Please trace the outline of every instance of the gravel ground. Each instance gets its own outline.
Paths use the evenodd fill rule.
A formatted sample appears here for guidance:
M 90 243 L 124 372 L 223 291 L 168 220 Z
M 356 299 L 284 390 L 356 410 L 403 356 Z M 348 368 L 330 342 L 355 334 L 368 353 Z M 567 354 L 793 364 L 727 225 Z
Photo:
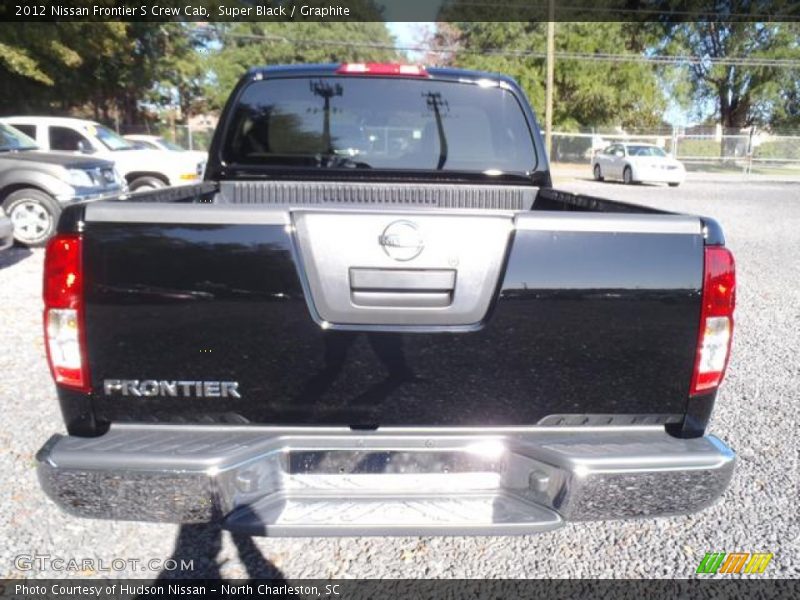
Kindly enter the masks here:
M 560 530 L 535 536 L 507 537 L 285 539 L 235 538 L 214 528 L 81 520 L 64 515 L 38 490 L 33 455 L 50 434 L 64 430 L 45 362 L 40 320 L 40 287 L 42 252 L 13 249 L 0 255 L 0 373 L 0 408 L 5 424 L 0 431 L 0 472 L 5 473 L 0 512 L 0 576 L 60 576 L 59 572 L 40 568 L 25 573 L 15 556 L 36 554 L 69 559 L 91 558 L 109 565 L 114 558 L 149 560 L 172 557 L 195 560 L 190 576 L 368 577 L 690 577 L 706 551 L 772 552 L 776 555 L 767 571 L 773 578 L 800 576 L 798 403 L 800 395 L 800 361 L 797 357 L 800 320 L 800 184 L 759 182 L 731 183 L 690 181 L 678 189 L 656 186 L 625 186 L 572 179 L 558 187 L 628 201 L 640 201 L 667 209 L 708 215 L 720 220 L 737 259 L 739 283 L 736 339 L 728 377 L 710 429 L 738 452 L 739 461 L 732 485 L 721 503 L 701 513 L 683 517 L 635 521 L 570 524 Z M 153 578 L 159 569 L 140 565 L 115 574 Z M 103 575 L 90 567 L 71 576 Z

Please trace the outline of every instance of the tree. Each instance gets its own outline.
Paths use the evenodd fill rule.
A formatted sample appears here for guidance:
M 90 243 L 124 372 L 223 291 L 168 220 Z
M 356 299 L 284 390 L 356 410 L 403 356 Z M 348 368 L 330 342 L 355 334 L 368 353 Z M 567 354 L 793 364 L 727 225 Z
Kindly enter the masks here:
M 211 107 L 220 109 L 235 84 L 248 68 L 259 65 L 301 63 L 384 61 L 398 60 L 398 55 L 392 48 L 394 40 L 383 22 L 333 22 L 300 21 L 292 23 L 274 22 L 252 22 L 219 24 L 216 28 L 215 42 L 209 45 L 207 63 L 211 76 L 206 85 L 206 96 Z
M 775 128 L 797 128 L 800 124 L 800 72 L 795 71 L 786 79 L 790 79 L 786 86 L 779 92 L 780 100 L 771 117 L 771 126 Z
M 108 122 L 117 120 L 123 125 L 138 124 L 145 120 L 148 108 L 179 108 L 184 120 L 195 111 L 220 108 L 238 79 L 250 67 L 261 64 L 309 62 L 372 61 L 398 60 L 393 39 L 383 22 L 327 22 L 298 20 L 292 23 L 223 23 L 214 27 L 197 23 L 168 22 L 30 23 L 0 24 L 0 101 L 6 113 L 25 112 L 89 116 Z M 363 0 L 359 10 L 372 15 L 375 7 L 367 0 Z
M 64 111 L 88 100 L 88 82 L 78 74 L 86 67 L 87 59 L 99 62 L 112 59 L 121 47 L 127 47 L 126 26 L 122 23 L 85 23 L 71 22 L 49 23 L 24 22 L 20 23 L 5 23 L 0 26 L 0 102 L 10 112 L 51 109 Z
M 157 78 L 156 85 L 150 97 L 158 106 L 171 105 L 179 107 L 182 119 L 186 120 L 193 114 L 204 110 L 209 106 L 205 96 L 206 85 L 208 81 L 208 62 L 205 55 L 213 39 L 213 32 L 209 26 L 192 23 L 178 23 L 166 23 L 162 29 L 161 46 L 161 58 L 157 62 Z
M 109 121 L 113 112 L 123 121 L 132 122 L 140 117 L 142 101 L 148 99 L 165 68 L 170 68 L 170 62 L 164 58 L 164 34 L 168 25 L 162 23 L 124 22 L 59 22 L 55 23 L 8 23 L 0 25 L 0 101 L 7 112 L 44 112 L 60 114 L 86 114 Z
M 100 22 L 94 23 L 61 22 L 43 23 L 0 24 L 0 100 L 6 112 L 40 112 L 89 116 L 108 122 L 116 119 L 123 124 L 139 123 L 145 119 L 145 106 L 179 106 L 184 117 L 200 104 L 206 81 L 206 66 L 200 53 L 207 43 L 207 37 L 196 23 L 120 22 Z
M 629 127 L 654 127 L 661 122 L 666 103 L 656 72 L 651 65 L 632 62 L 614 63 L 556 58 L 555 81 L 554 125 L 562 129 L 617 124 Z M 444 64 L 510 74 L 520 83 L 534 107 L 543 113 L 544 99 L 544 68 L 545 30 L 543 22 L 457 22 L 441 26 L 430 42 L 435 47 L 453 49 L 437 55 Z M 556 52 L 607 53 L 639 53 L 643 50 L 645 39 L 632 24 L 605 22 L 579 23 L 562 22 L 556 25 Z M 525 53 L 537 53 L 534 57 Z
M 707 59 L 689 66 L 686 76 L 694 105 L 701 107 L 713 103 L 719 123 L 728 131 L 738 133 L 744 126 L 778 124 L 782 117 L 792 112 L 792 89 L 797 87 L 798 70 L 777 66 L 754 66 L 719 63 L 720 59 L 744 58 L 751 59 L 800 59 L 799 27 L 796 23 L 722 22 L 688 22 L 667 25 L 661 51 L 682 55 L 690 55 Z

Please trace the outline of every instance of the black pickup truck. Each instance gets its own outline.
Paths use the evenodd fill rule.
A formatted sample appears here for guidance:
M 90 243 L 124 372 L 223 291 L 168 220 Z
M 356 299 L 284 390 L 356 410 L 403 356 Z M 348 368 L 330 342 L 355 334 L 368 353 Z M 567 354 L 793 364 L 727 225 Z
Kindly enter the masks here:
M 84 517 L 191 523 L 215 521 L 236 532 L 269 535 L 529 533 L 560 527 L 565 521 L 662 516 L 707 508 L 725 491 L 734 470 L 734 453 L 705 430 L 728 360 L 732 333 L 735 283 L 734 262 L 715 221 L 554 190 L 536 119 L 517 83 L 504 76 L 463 70 L 380 64 L 344 64 L 254 68 L 234 89 L 216 130 L 203 184 L 67 208 L 45 256 L 44 293 L 48 356 L 68 434 L 51 437 L 38 454 L 40 482 L 49 496 L 66 511 Z

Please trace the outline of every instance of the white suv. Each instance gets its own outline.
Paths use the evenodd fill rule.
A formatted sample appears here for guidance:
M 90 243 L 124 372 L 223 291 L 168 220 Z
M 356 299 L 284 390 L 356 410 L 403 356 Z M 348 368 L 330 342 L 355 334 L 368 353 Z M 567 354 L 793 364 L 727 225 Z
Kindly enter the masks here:
M 202 169 L 196 156 L 160 150 L 137 149 L 133 144 L 110 129 L 95 122 L 79 119 L 55 117 L 15 116 L 0 119 L 0 121 L 18 129 L 35 139 L 41 150 L 83 153 L 114 161 L 117 169 L 127 181 L 130 191 L 134 192 L 199 182 Z

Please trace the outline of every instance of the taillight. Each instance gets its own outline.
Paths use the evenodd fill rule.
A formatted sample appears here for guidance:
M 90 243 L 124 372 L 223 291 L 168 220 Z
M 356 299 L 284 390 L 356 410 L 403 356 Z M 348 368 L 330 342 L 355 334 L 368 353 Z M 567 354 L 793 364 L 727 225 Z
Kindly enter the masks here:
M 710 246 L 705 248 L 701 316 L 696 358 L 690 393 L 694 395 L 706 393 L 718 387 L 724 376 L 729 357 L 733 330 L 733 315 L 735 304 L 735 265 L 732 253 L 724 247 Z
M 410 65 L 394 63 L 342 63 L 336 72 L 342 74 L 390 75 L 417 77 L 428 77 L 429 75 L 424 66 L 418 65 Z
M 90 390 L 88 367 L 85 350 L 85 337 L 83 295 L 82 236 L 73 234 L 55 236 L 48 244 L 45 257 L 44 270 L 44 319 L 47 355 L 52 374 L 57 384 L 86 392 Z

